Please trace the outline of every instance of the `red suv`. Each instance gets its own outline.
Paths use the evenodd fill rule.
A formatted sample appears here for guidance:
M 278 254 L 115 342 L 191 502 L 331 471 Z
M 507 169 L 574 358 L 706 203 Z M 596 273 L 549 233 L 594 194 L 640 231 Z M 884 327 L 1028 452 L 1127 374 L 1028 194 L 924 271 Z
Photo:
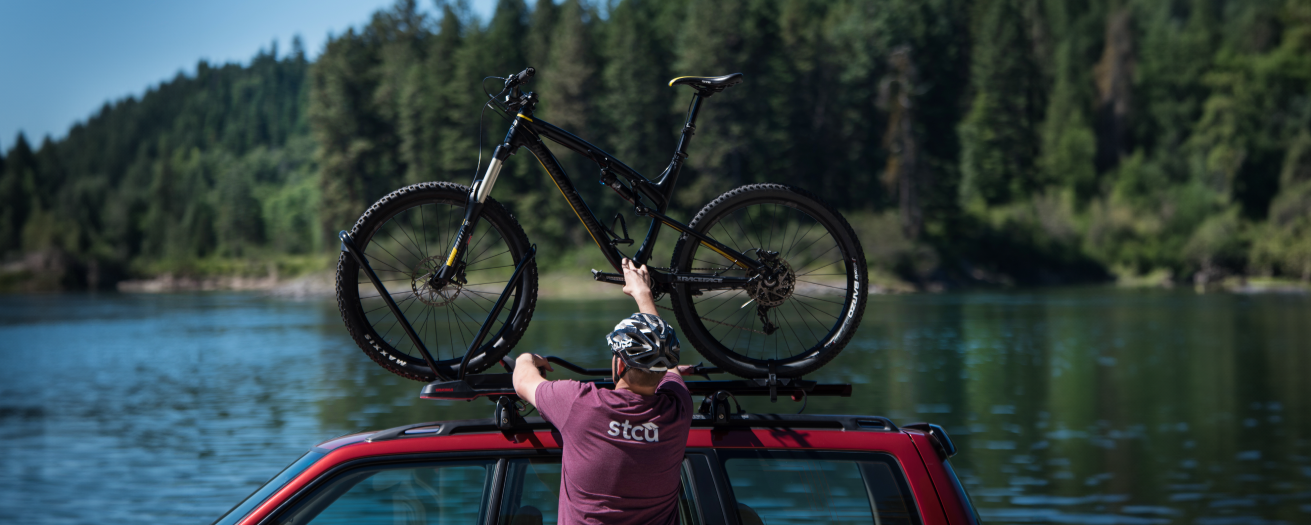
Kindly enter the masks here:
M 917 424 L 898 427 L 884 417 L 731 413 L 714 401 L 712 394 L 693 421 L 682 469 L 681 523 L 685 524 L 736 525 L 810 523 L 932 524 L 975 525 L 979 520 L 948 461 L 956 449 L 938 425 Z M 518 525 L 556 523 L 561 471 L 560 438 L 542 418 L 520 418 L 499 408 L 494 419 L 428 422 L 342 437 L 321 443 L 218 520 L 215 524 L 442 523 Z

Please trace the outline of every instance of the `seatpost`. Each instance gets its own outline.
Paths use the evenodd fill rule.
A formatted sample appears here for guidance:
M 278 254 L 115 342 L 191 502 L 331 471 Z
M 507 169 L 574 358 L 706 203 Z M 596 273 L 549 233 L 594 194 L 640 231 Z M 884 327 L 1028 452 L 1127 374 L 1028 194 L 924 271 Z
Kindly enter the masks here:
M 681 170 L 682 164 L 688 155 L 687 151 L 691 138 L 694 134 L 696 120 L 703 98 L 699 92 L 694 94 L 692 103 L 674 155 L 664 175 L 657 185 L 664 193 L 668 202 Z M 661 209 L 662 214 L 666 210 Z

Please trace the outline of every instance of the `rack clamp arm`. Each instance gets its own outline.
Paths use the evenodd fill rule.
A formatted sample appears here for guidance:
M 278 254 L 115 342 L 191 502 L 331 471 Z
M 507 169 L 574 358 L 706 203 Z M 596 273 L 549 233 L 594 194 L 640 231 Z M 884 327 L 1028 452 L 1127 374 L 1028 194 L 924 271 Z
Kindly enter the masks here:
M 502 396 L 497 398 L 494 413 L 494 420 L 497 428 L 504 432 L 510 432 L 525 425 L 526 422 L 515 405 L 515 399 L 508 396 Z

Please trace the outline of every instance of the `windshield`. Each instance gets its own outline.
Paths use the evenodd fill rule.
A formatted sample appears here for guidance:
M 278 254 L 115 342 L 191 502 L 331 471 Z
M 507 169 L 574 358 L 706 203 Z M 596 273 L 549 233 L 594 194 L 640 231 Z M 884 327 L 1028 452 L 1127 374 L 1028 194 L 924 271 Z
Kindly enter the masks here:
M 212 525 L 232 525 L 236 523 L 288 482 L 327 454 L 328 450 L 316 447 L 305 454 L 217 520 Z

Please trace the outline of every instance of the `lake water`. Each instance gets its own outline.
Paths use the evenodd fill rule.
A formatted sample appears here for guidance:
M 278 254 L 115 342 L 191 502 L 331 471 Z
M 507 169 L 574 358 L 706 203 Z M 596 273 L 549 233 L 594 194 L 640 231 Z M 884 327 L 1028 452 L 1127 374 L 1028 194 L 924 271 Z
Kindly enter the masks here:
M 953 463 L 989 523 L 1164 524 L 1311 523 L 1311 297 L 1303 295 L 1198 295 L 1185 291 L 1082 289 L 1000 293 L 874 296 L 856 338 L 836 361 L 810 379 L 855 383 L 853 398 L 811 399 L 807 412 L 887 415 L 899 424 L 923 420 L 943 424 L 961 449 Z M 0 296 L 0 523 L 209 523 L 316 442 L 353 431 L 429 420 L 491 416 L 491 402 L 432 402 L 416 399 L 421 384 L 396 377 L 375 365 L 351 343 L 332 301 L 283 301 L 251 294 Z M 588 366 L 603 366 L 607 357 L 600 336 L 632 308 L 628 301 L 579 302 L 543 301 L 520 349 L 559 355 Z M 752 412 L 793 412 L 799 404 L 753 399 L 744 404 Z

